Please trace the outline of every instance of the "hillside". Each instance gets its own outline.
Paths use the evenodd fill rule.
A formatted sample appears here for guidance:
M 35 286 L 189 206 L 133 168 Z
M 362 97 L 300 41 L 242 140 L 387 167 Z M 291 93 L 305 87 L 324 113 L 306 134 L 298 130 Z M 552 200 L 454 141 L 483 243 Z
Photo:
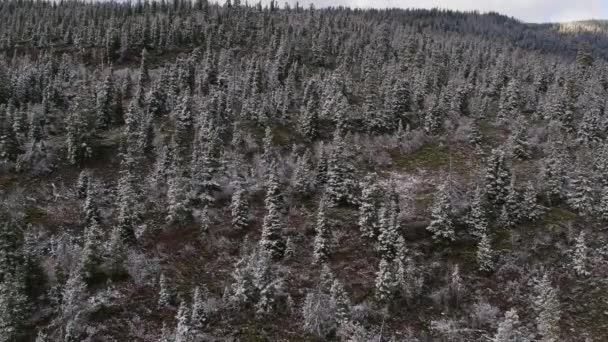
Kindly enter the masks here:
M 262 7 L 233 1 L 220 6 L 203 0 L 135 3 L 9 0 L 0 3 L 0 341 L 152 341 L 171 342 L 232 341 L 603 341 L 608 334 L 608 115 L 608 39 L 603 21 L 562 24 L 528 24 L 500 15 L 431 10 L 365 10 Z

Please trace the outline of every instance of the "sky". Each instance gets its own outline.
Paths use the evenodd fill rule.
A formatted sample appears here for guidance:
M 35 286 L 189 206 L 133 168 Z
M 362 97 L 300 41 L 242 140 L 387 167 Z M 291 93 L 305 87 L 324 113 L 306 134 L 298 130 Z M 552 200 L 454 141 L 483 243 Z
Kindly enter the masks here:
M 477 10 L 481 12 L 492 11 L 511 16 L 526 22 L 560 22 L 590 19 L 608 19 L 608 0 L 298 0 L 302 7 L 314 2 L 316 7 L 335 6 L 342 6 L 366 8 L 372 7 L 377 8 L 393 7 L 398 8 L 442 8 L 466 11 Z M 295 4 L 297 0 L 288 0 L 289 4 Z M 280 5 L 286 1 L 274 0 Z

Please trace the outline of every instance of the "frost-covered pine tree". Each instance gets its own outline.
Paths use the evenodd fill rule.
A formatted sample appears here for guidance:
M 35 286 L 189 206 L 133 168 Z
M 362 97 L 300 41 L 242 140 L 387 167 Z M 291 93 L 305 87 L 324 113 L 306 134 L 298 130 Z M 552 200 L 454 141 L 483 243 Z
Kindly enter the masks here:
M 529 181 L 526 186 L 523 197 L 522 209 L 524 218 L 532 222 L 537 221 L 542 216 L 543 210 L 541 206 L 538 202 L 538 194 L 536 189 L 531 181 Z
M 585 238 L 585 232 L 581 231 L 577 237 L 575 241 L 575 246 L 572 255 L 572 266 L 576 274 L 580 277 L 584 277 L 590 274 L 588 266 L 588 249 Z
M 104 264 L 107 273 L 111 276 L 122 276 L 125 272 L 125 264 L 127 257 L 127 246 L 123 234 L 123 230 L 117 225 L 112 230 L 106 248 L 106 252 Z
M 172 331 L 167 326 L 166 322 L 163 322 L 158 342 L 175 342 L 174 339 L 174 335 Z
M 27 340 L 27 332 L 26 328 L 30 314 L 29 312 L 30 308 L 28 298 L 25 291 L 25 282 L 23 278 L 23 274 L 5 274 L 0 284 L 0 340 L 5 341 L 14 342 Z
M 103 241 L 103 236 L 97 219 L 92 219 L 85 229 L 85 236 L 84 245 L 81 252 L 81 264 L 80 268 L 83 273 L 82 275 L 84 280 L 90 285 L 96 277 L 102 273 L 101 267 L 102 263 L 102 252 L 99 245 L 100 241 Z
M 83 308 L 86 297 L 86 285 L 82 277 L 82 272 L 75 268 L 71 271 L 62 293 L 61 312 L 63 317 L 72 318 L 76 316 Z
M 306 150 L 303 154 L 297 157 L 296 163 L 292 178 L 293 180 L 293 189 L 296 194 L 303 195 L 307 195 L 311 190 L 313 170 L 311 169 L 312 163 L 312 159 L 309 150 Z
M 335 206 L 342 204 L 356 204 L 355 195 L 354 169 L 349 158 L 349 154 L 345 145 L 345 140 L 335 131 L 332 153 L 328 161 L 327 178 L 327 182 L 325 191 L 328 201 L 328 205 Z
M 511 173 L 507 163 L 505 153 L 503 149 L 494 149 L 491 154 L 486 164 L 485 176 L 486 194 L 489 200 L 494 204 L 498 205 L 504 203 L 505 200 L 508 194 L 508 188 L 511 178 Z
M 382 258 L 390 262 L 392 262 L 397 257 L 398 251 L 397 245 L 400 236 L 394 218 L 395 215 L 393 207 L 387 206 L 381 208 L 378 215 L 379 217 L 378 231 L 379 229 L 378 239 L 376 247 Z
M 335 279 L 331 287 L 330 291 L 334 304 L 336 308 L 336 317 L 339 325 L 344 324 L 348 322 L 350 318 L 350 312 L 351 310 L 349 297 L 342 284 L 338 279 Z
M 159 292 L 158 305 L 160 308 L 164 308 L 169 307 L 172 303 L 172 296 L 170 286 L 167 279 L 166 278 L 164 273 L 161 273 L 159 280 Z
M 515 177 L 513 176 L 511 179 L 508 189 L 507 195 L 504 202 L 503 206 L 505 210 L 506 217 L 503 218 L 503 224 L 508 227 L 512 227 L 519 223 L 521 219 L 522 215 L 521 209 L 519 192 L 516 187 Z
M 177 324 L 175 332 L 175 342 L 192 342 L 192 330 L 190 322 L 190 313 L 186 301 L 182 300 L 179 307 L 177 312 L 176 317 Z
M 550 148 L 550 155 L 543 159 L 542 172 L 544 189 L 547 196 L 551 202 L 555 203 L 564 198 L 564 189 L 566 178 L 563 160 L 564 159 L 562 150 L 559 145 L 555 145 Z
M 379 264 L 379 268 L 376 274 L 375 287 L 375 296 L 376 300 L 382 303 L 386 303 L 390 301 L 394 297 L 396 285 L 396 276 L 393 265 L 388 260 L 382 259 Z
M 533 299 L 534 308 L 537 314 L 535 318 L 538 335 L 540 335 L 539 341 L 544 342 L 555 342 L 560 341 L 559 332 L 559 322 L 561 318 L 561 310 L 557 290 L 553 288 L 550 280 L 547 274 L 544 274 L 542 278 L 538 280 L 535 286 L 535 295 Z
M 232 226 L 236 229 L 241 230 L 247 228 L 249 224 L 249 220 L 248 216 L 249 210 L 249 205 L 247 197 L 245 190 L 240 182 L 238 182 L 235 191 L 232 196 L 231 201 L 230 207 L 232 219 Z
M 600 217 L 603 221 L 608 221 L 608 186 L 603 186 L 600 195 L 600 201 L 597 209 Z
M 444 183 L 440 187 L 435 196 L 435 199 L 431 211 L 431 223 L 426 229 L 433 234 L 433 240 L 442 240 L 453 241 L 455 238 L 455 233 L 452 218 L 452 207 L 448 183 Z
M 322 199 L 319 205 L 317 216 L 317 220 L 315 228 L 315 236 L 313 250 L 313 258 L 316 263 L 325 263 L 328 259 L 330 254 L 331 236 L 331 232 L 328 220 L 326 216 L 326 206 L 325 199 Z
M 73 165 L 80 165 L 93 156 L 93 148 L 92 141 L 93 135 L 89 126 L 88 121 L 92 109 L 88 102 L 87 95 L 82 95 L 76 99 L 66 119 L 66 133 L 67 157 L 69 162 Z
M 315 184 L 317 188 L 321 188 L 325 186 L 327 182 L 328 178 L 328 162 L 325 150 L 325 145 L 321 142 L 319 145 L 319 149 L 316 167 L 315 174 Z
M 194 291 L 192 301 L 191 317 L 190 321 L 194 334 L 198 334 L 202 333 L 204 329 L 208 322 L 208 318 L 207 313 L 204 306 L 204 297 L 202 292 L 199 286 L 197 286 Z
M 485 195 L 482 187 L 477 187 L 475 191 L 473 200 L 471 206 L 471 210 L 468 216 L 467 223 L 469 227 L 471 234 L 476 237 L 481 237 L 482 235 L 487 233 L 488 224 L 487 219 L 485 207 Z
M 362 191 L 359 208 L 359 218 L 358 222 L 362 235 L 367 238 L 372 239 L 377 235 L 378 217 L 380 194 L 380 189 L 377 183 L 376 174 L 368 174 L 361 183 L 361 187 Z
M 260 246 L 274 258 L 279 259 L 284 256 L 285 244 L 283 233 L 284 227 L 282 208 L 282 197 L 277 174 L 273 166 L 269 173 L 269 179 L 267 183 L 267 188 L 265 201 L 266 213 L 264 217 L 262 229 L 262 236 L 260 242 Z
M 594 210 L 594 192 L 589 177 L 579 171 L 575 176 L 571 178 L 571 185 L 570 183 L 571 190 L 568 194 L 568 204 L 575 210 L 582 214 L 589 215 L 593 214 Z
M 82 170 L 79 175 L 77 182 L 76 191 L 77 189 L 77 197 L 80 199 L 85 199 L 87 196 L 87 192 L 89 188 L 90 176 L 90 174 L 88 170 Z
M 476 256 L 478 265 L 478 269 L 483 272 L 488 272 L 492 271 L 494 267 L 493 258 L 493 252 L 491 246 L 490 240 L 487 234 L 482 234 L 478 243 L 477 248 Z
M 180 167 L 174 161 L 171 171 L 171 177 L 168 182 L 167 197 L 167 214 L 166 219 L 167 223 L 185 222 L 191 217 L 191 210 L 188 195 L 188 182 Z
M 520 330 L 520 324 L 519 317 L 515 309 L 511 309 L 506 312 L 504 317 L 498 325 L 497 331 L 495 335 L 491 338 L 491 342 L 518 342 L 523 341 L 522 333 Z

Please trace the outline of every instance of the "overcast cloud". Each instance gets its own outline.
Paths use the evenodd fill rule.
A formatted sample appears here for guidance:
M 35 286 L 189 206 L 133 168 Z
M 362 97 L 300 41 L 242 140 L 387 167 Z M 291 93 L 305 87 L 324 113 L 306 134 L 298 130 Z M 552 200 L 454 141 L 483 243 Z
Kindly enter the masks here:
M 589 19 L 608 19 L 608 0 L 300 0 L 299 3 L 303 6 L 307 6 L 312 2 L 318 7 L 330 6 L 369 7 L 384 8 L 388 7 L 409 8 L 444 8 L 467 11 L 478 10 L 482 12 L 493 11 L 512 16 L 527 22 L 567 21 Z M 295 4 L 296 0 L 288 0 L 290 4 Z M 285 2 L 281 0 L 275 0 L 280 4 Z

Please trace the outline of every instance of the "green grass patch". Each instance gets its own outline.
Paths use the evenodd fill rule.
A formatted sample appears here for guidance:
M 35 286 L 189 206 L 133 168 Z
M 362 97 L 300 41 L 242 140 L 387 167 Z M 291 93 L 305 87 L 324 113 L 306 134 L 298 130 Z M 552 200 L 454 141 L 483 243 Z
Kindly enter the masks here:
M 47 216 L 47 215 L 46 211 L 36 207 L 29 207 L 24 210 L 24 219 L 25 223 L 30 224 L 38 224 L 43 222 Z
M 572 221 L 576 219 L 577 215 L 573 212 L 565 208 L 557 207 L 559 208 L 552 208 L 548 211 L 540 222 L 540 225 L 543 226 L 549 224 L 558 224 Z
M 416 196 L 415 201 L 416 209 L 423 213 L 427 213 L 430 209 L 434 201 L 434 197 L 435 197 L 433 193 L 427 193 L 429 194 L 424 194 Z
M 425 145 L 413 153 L 407 154 L 403 154 L 398 150 L 394 150 L 390 152 L 393 161 L 396 168 L 407 171 L 412 171 L 418 169 L 423 169 L 435 171 L 442 169 L 446 169 L 450 167 L 450 158 L 452 163 L 452 167 L 456 167 L 464 165 L 464 155 L 458 150 L 453 148 L 451 149 L 447 146 L 434 143 Z

